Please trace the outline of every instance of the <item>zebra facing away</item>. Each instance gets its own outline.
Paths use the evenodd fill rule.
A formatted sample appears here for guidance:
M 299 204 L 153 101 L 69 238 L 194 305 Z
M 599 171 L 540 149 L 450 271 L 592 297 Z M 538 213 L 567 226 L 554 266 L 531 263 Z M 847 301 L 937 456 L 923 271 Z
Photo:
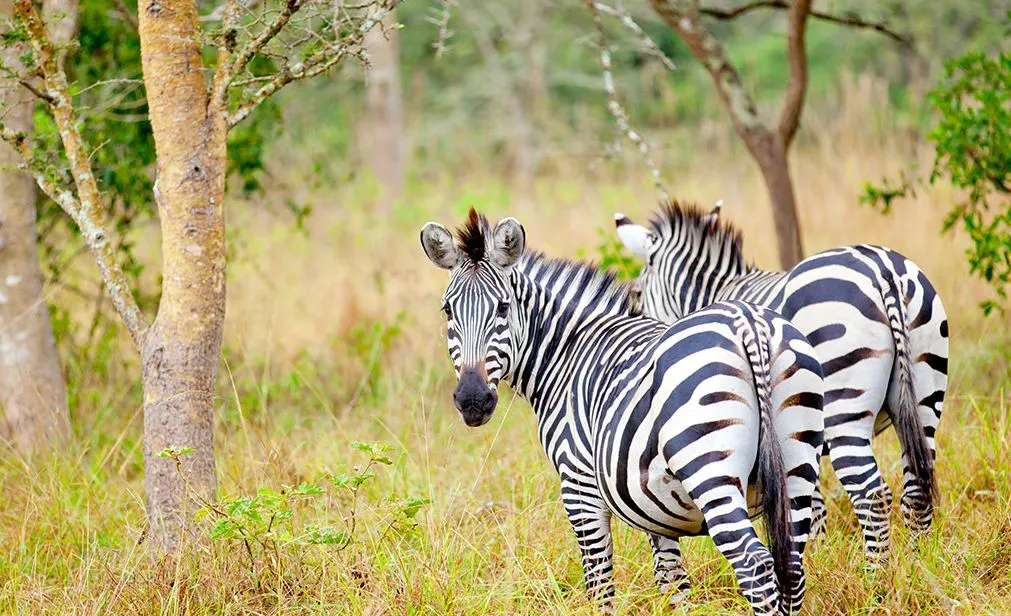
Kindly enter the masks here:
M 716 304 L 669 327 L 655 320 L 628 316 L 630 287 L 592 265 L 553 259 L 525 250 L 525 231 L 514 218 L 505 218 L 494 227 L 473 211 L 455 237 L 438 222 L 424 225 L 420 243 L 434 265 L 451 271 L 442 306 L 448 321 L 448 348 L 459 380 L 452 398 L 468 427 L 487 424 L 498 402 L 498 384 L 504 381 L 531 403 L 537 417 L 539 440 L 561 479 L 561 499 L 579 544 L 588 594 L 608 607 L 613 606 L 611 514 L 650 535 L 656 582 L 678 602 L 690 587 L 680 557 L 679 537 L 708 534 L 732 566 L 741 590 L 756 614 L 777 614 L 800 610 L 804 592 L 803 552 L 811 526 L 811 503 L 822 444 L 822 369 L 807 340 L 787 321 L 773 312 L 738 302 Z M 749 517 L 762 511 L 769 531 L 771 552 L 759 539 Z
M 868 562 L 873 565 L 887 560 L 892 493 L 879 471 L 871 446 L 872 437 L 894 423 L 902 451 L 904 475 L 900 506 L 906 523 L 915 533 L 929 529 L 937 490 L 934 470 L 936 429 L 940 419 L 947 380 L 948 324 L 940 296 L 916 264 L 892 250 L 872 245 L 859 245 L 828 250 L 809 257 L 788 272 L 767 272 L 745 264 L 740 231 L 719 219 L 719 206 L 711 212 L 669 201 L 652 220 L 649 229 L 635 224 L 621 213 L 615 216 L 617 232 L 628 249 L 647 260 L 637 281 L 641 309 L 648 316 L 670 322 L 715 302 L 736 299 L 766 306 L 781 313 L 806 335 L 822 361 L 825 383 L 825 452 L 852 502 L 863 531 Z M 815 496 L 815 535 L 821 530 L 824 510 L 819 491 Z

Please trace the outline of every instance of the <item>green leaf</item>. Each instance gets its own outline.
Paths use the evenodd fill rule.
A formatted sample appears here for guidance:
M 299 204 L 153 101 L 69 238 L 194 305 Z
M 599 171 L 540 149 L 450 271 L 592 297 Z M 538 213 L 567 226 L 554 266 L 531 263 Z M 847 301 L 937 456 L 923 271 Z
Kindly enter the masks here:
M 362 485 L 367 481 L 375 476 L 373 472 L 368 472 L 353 476 L 350 481 L 350 485 L 353 487 L 358 487 Z
M 316 495 L 325 493 L 325 490 L 317 484 L 313 482 L 303 482 L 298 486 L 291 489 L 291 494 L 296 495 L 305 496 Z
M 342 544 L 347 541 L 347 534 L 339 530 L 333 526 L 325 526 L 307 525 L 305 528 L 305 542 L 312 544 L 327 545 Z
M 400 504 L 400 510 L 403 515 L 408 518 L 414 518 L 423 506 L 424 506 L 432 502 L 429 498 L 416 497 L 406 497 Z

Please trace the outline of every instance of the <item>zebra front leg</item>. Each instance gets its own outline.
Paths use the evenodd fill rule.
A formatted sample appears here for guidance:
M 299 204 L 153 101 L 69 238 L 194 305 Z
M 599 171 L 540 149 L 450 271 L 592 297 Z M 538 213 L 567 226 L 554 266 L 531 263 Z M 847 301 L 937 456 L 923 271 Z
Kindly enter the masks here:
M 610 529 L 611 513 L 599 496 L 571 492 L 563 486 L 562 499 L 568 518 L 576 536 L 580 551 L 587 594 L 592 602 L 596 603 L 609 612 L 613 611 L 614 589 L 612 581 L 613 571 L 613 547 Z
M 671 593 L 669 602 L 673 606 L 678 606 L 684 602 L 690 589 L 690 584 L 685 570 L 682 564 L 680 547 L 678 539 L 649 533 L 649 540 L 653 555 L 655 580 L 661 593 L 666 594 Z

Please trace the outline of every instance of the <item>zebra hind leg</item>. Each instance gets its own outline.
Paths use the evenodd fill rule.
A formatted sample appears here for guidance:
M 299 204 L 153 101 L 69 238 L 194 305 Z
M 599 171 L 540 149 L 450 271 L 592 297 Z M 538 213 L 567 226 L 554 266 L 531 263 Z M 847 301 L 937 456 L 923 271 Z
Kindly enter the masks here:
M 905 523 L 913 533 L 923 533 L 929 530 L 933 516 L 933 503 L 926 498 L 919 485 L 904 454 L 902 458 L 904 471 L 903 482 L 903 488 L 900 500 L 900 509 Z
M 812 518 L 810 540 L 812 542 L 819 537 L 826 534 L 827 522 L 827 514 L 824 499 L 821 490 L 821 482 L 819 480 L 812 495 Z
M 733 494 L 712 500 L 701 506 L 710 534 L 717 548 L 730 563 L 742 593 L 749 602 L 755 615 L 778 615 L 784 607 L 777 583 L 772 554 L 760 540 L 748 515 L 747 502 L 741 494 L 735 490 Z
M 892 498 L 890 489 L 882 477 L 872 451 L 870 439 L 850 436 L 837 439 L 832 448 L 832 464 L 841 483 L 848 494 L 863 532 L 865 544 L 865 555 L 869 566 L 874 567 L 882 565 L 887 561 L 890 543 L 890 515 Z M 845 442 L 845 447 L 840 441 Z
M 675 606 L 683 604 L 690 590 L 690 582 L 682 563 L 680 547 L 678 539 L 650 533 L 649 539 L 654 561 L 654 577 L 661 593 L 666 594 L 670 593 L 670 605 Z

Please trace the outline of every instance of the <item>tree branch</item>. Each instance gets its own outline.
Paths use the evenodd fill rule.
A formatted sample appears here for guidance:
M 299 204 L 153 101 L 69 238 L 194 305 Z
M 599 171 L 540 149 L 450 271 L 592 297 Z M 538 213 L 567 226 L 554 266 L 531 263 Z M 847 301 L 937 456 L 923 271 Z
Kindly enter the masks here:
M 27 79 L 21 78 L 17 78 L 18 83 L 38 98 L 51 105 L 54 101 L 49 95 L 41 91 Z
M 794 0 L 789 12 L 788 21 L 788 35 L 787 56 L 789 68 L 789 76 L 785 98 L 779 122 L 779 135 L 784 147 L 788 149 L 800 124 L 808 82 L 808 63 L 805 40 L 807 19 L 811 6 L 811 0 Z
M 73 194 L 56 186 L 49 178 L 41 162 L 36 159 L 25 136 L 0 126 L 0 135 L 20 152 L 25 162 L 33 171 L 40 188 L 65 210 L 79 227 L 83 238 L 96 261 L 111 300 L 137 346 L 141 346 L 149 325 L 132 295 L 110 239 L 110 235 L 104 226 L 101 197 L 78 126 L 65 74 L 58 64 L 58 59 L 40 18 L 31 0 L 15 0 L 15 13 L 26 26 L 38 64 L 45 82 L 46 94 L 53 100 L 51 108 L 55 122 L 59 130 L 79 198 L 75 199 Z
M 310 78 L 318 75 L 333 67 L 345 57 L 345 52 L 342 50 L 335 55 L 320 59 L 314 62 L 310 60 L 305 63 L 298 63 L 283 70 L 270 78 L 268 82 L 257 90 L 245 103 L 241 105 L 227 117 L 227 125 L 230 129 L 248 117 L 253 110 L 269 97 L 286 85 L 294 81 Z
M 281 11 L 268 26 L 256 36 L 240 51 L 236 54 L 234 62 L 223 68 L 219 67 L 218 74 L 223 81 L 220 85 L 215 82 L 215 91 L 222 95 L 227 91 L 232 79 L 241 73 L 256 54 L 274 38 L 303 6 L 304 0 L 286 0 Z M 226 31 L 226 44 L 230 33 Z
M 375 27 L 400 4 L 401 0 L 386 0 L 381 3 L 382 8 L 365 17 L 356 30 L 345 40 L 335 40 L 306 60 L 287 66 L 271 78 L 227 117 L 228 128 L 232 128 L 249 116 L 252 111 L 269 97 L 291 82 L 314 77 L 330 69 L 349 55 L 358 55 L 356 49 L 361 46 L 365 35 Z M 238 71 L 230 70 L 225 77 L 221 77 L 221 82 L 230 86 Z M 263 40 L 264 46 L 274 35 L 265 38 L 262 32 L 254 41 Z M 277 19 L 264 32 L 269 32 L 274 29 Z M 251 43 L 242 53 L 246 53 L 254 44 Z M 219 92 L 223 99 L 228 89 Z M 297 3 L 297 0 L 288 0 L 289 5 Z M 244 65 L 237 59 L 234 66 Z M 216 76 L 215 86 L 220 82 Z
M 611 56 L 599 6 L 594 0 L 585 0 L 592 14 L 594 23 L 598 33 L 598 47 L 605 88 L 609 100 L 608 106 L 620 130 L 630 141 L 636 145 L 645 163 L 648 167 L 656 188 L 664 200 L 669 199 L 668 193 L 664 187 L 661 174 L 650 153 L 649 146 L 643 137 L 630 126 L 627 115 L 616 92 L 612 71 Z
M 906 35 L 899 34 L 883 22 L 873 22 L 865 20 L 854 13 L 841 16 L 815 10 L 810 12 L 810 17 L 844 26 L 875 31 L 905 46 L 912 46 L 912 40 Z M 720 20 L 732 20 L 755 10 L 764 9 L 772 9 L 787 10 L 791 9 L 791 4 L 785 0 L 760 0 L 733 9 L 701 8 L 700 14 Z
M 672 71 L 676 68 L 673 62 L 627 13 L 618 8 L 607 5 L 600 2 L 593 2 L 593 8 L 597 11 L 619 19 L 624 26 L 637 36 L 646 52 L 648 54 L 658 59 L 667 69 Z
M 729 59 L 721 43 L 702 24 L 697 0 L 651 0 L 656 11 L 672 29 L 676 31 L 709 74 L 714 84 L 720 99 L 730 116 L 736 131 L 750 151 L 755 155 L 759 137 L 765 138 L 769 133 L 759 117 L 755 103 L 743 85 L 739 72 Z
M 214 77 L 211 86 L 211 93 L 209 104 L 212 113 L 227 113 L 227 92 L 230 84 L 235 74 L 229 63 L 236 44 L 237 33 L 235 29 L 238 16 L 238 8 L 235 0 L 226 0 L 215 11 L 222 10 L 222 30 L 224 34 L 224 39 L 218 50 L 217 64 Z
M 123 0 L 114 0 L 118 14 L 119 13 L 135 32 L 139 31 L 139 25 L 137 17 L 129 9 Z

